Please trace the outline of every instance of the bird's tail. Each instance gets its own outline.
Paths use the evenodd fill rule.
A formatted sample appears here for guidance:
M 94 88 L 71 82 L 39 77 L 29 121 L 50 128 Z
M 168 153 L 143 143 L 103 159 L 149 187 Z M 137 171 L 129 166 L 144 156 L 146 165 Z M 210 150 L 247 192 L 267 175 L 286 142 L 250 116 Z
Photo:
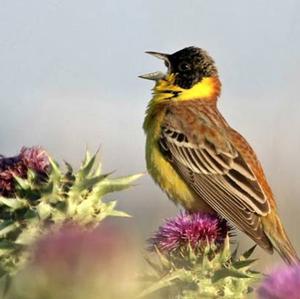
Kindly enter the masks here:
M 293 264 L 299 264 L 300 260 L 291 242 L 288 237 L 286 232 L 277 214 L 273 213 L 271 215 L 267 216 L 267 218 L 272 217 L 272 221 L 264 221 L 264 230 L 274 248 L 278 253 L 281 257 L 285 263 L 292 265 Z

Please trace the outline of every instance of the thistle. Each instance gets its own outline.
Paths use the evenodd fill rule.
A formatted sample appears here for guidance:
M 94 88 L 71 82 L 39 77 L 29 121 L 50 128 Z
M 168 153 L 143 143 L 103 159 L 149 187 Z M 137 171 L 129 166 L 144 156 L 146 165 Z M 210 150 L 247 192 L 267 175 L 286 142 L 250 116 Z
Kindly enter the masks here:
M 119 191 L 130 187 L 135 180 L 142 175 L 136 175 L 118 178 L 110 178 L 110 174 L 101 174 L 101 165 L 97 160 L 97 155 L 91 155 L 87 153 L 78 171 L 74 171 L 70 165 L 66 163 L 66 171 L 63 171 L 55 161 L 39 148 L 27 149 L 23 148 L 19 156 L 11 158 L 0 158 L 0 186 L 2 186 L 2 197 L 0 196 L 0 276 L 7 274 L 12 275 L 21 268 L 28 259 L 28 252 L 27 247 L 40 236 L 50 230 L 56 229 L 63 224 L 69 222 L 75 223 L 89 228 L 97 226 L 100 221 L 109 216 L 129 216 L 125 213 L 116 209 L 116 201 L 106 201 L 102 198 L 110 192 Z
M 274 271 L 268 276 L 264 280 L 262 284 L 259 288 L 257 292 L 258 294 L 258 298 L 263 299 L 286 299 L 284 298 L 292 299 L 296 299 L 300 298 L 299 292 L 300 284 L 300 268 L 299 264 L 294 266 L 285 266 Z
M 168 219 L 165 224 L 160 227 L 158 231 L 150 241 L 151 244 L 150 249 L 155 253 L 146 259 L 151 267 L 151 273 L 147 276 L 148 286 L 140 296 L 144 298 L 183 298 L 181 299 L 204 298 L 208 299 L 217 298 L 243 298 L 252 290 L 250 285 L 257 281 L 260 276 L 249 268 L 255 260 L 249 259 L 255 248 L 254 246 L 241 256 L 237 258 L 237 252 L 231 253 L 229 238 L 232 235 L 230 227 L 226 224 L 226 221 L 213 214 L 201 213 L 190 214 L 188 213 L 182 213 L 172 219 Z

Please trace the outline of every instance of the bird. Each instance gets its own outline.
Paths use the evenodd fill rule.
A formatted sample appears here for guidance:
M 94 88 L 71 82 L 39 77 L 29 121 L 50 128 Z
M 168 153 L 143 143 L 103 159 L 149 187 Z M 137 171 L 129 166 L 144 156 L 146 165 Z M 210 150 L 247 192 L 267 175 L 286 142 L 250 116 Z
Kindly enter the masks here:
M 154 180 L 172 201 L 180 205 L 186 210 L 192 212 L 202 211 L 217 214 L 223 218 L 250 237 L 254 242 L 270 254 L 276 250 L 286 264 L 299 264 L 299 258 L 291 242 L 288 237 L 280 218 L 273 193 L 264 173 L 262 166 L 254 151 L 245 138 L 229 125 L 217 108 L 218 99 L 221 93 L 221 83 L 215 61 L 204 49 L 192 46 L 180 50 L 172 54 L 149 51 L 145 52 L 162 60 L 167 68 L 167 72 L 152 72 L 139 77 L 155 81 L 152 99 L 148 102 L 143 128 L 146 135 L 146 147 L 145 151 L 147 170 Z

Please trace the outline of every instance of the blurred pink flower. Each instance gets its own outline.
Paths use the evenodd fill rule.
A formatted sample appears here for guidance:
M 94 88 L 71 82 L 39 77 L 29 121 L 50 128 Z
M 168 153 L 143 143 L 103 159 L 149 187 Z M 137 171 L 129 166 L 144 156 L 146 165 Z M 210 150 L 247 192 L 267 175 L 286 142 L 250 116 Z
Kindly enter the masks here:
M 300 265 L 296 265 L 294 266 L 284 266 L 274 271 L 268 276 L 265 279 L 262 284 L 259 288 L 257 292 L 258 294 L 258 298 L 263 299 L 300 299 Z
M 54 277 L 70 280 L 74 279 L 78 279 L 78 275 L 85 275 L 105 269 L 105 273 L 116 274 L 116 269 L 123 268 L 120 264 L 120 259 L 128 257 L 128 254 L 133 251 L 129 249 L 131 245 L 125 233 L 111 226 L 102 225 L 91 231 L 82 228 L 82 227 L 75 225 L 66 225 L 56 232 L 50 233 L 38 241 L 35 248 L 33 258 L 33 265 L 35 265 L 50 275 L 54 274 Z
M 66 224 L 58 230 L 51 231 L 38 240 L 32 249 L 31 261 L 17 276 L 14 280 L 14 284 L 11 299 L 21 298 L 28 299 L 53 298 L 93 299 L 97 298 L 114 299 L 127 299 L 136 298 L 138 287 L 136 276 L 138 264 L 138 248 L 132 236 L 122 230 L 111 224 L 102 223 L 96 228 L 91 230 L 75 224 Z

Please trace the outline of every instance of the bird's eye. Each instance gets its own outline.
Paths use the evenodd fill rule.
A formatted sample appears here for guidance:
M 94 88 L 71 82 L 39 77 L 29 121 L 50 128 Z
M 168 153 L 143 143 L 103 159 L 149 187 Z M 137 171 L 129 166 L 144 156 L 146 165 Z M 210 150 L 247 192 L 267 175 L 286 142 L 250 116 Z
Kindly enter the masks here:
M 171 67 L 170 66 L 170 64 L 168 60 L 165 60 L 164 63 L 167 68 Z
M 180 63 L 178 68 L 179 68 L 180 71 L 186 71 L 191 69 L 191 68 L 190 64 L 186 63 L 187 62 L 183 62 L 181 63 Z

